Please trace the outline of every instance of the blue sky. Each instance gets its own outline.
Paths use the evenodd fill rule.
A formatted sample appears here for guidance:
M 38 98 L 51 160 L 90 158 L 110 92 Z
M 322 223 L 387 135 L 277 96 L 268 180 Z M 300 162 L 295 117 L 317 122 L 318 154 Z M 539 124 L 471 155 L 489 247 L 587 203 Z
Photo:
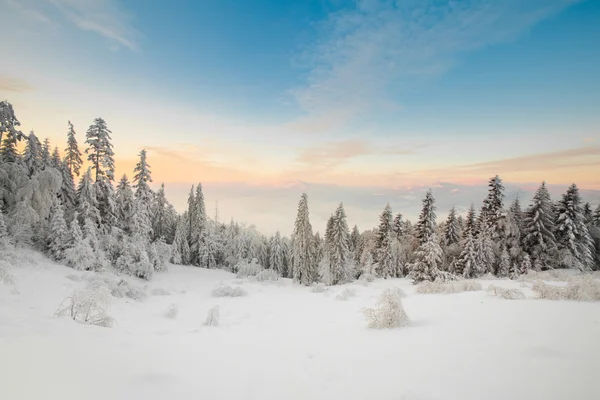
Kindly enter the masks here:
M 94 117 L 103 116 L 113 131 L 119 172 L 130 172 L 139 148 L 148 147 L 156 181 L 173 188 L 174 204 L 184 204 L 183 187 L 200 180 L 215 189 L 206 198 L 224 204 L 220 214 L 246 220 L 268 230 L 289 230 L 299 191 L 312 187 L 329 188 L 329 195 L 362 213 L 353 221 L 370 227 L 368 213 L 376 213 L 389 201 L 415 215 L 420 199 L 406 206 L 404 196 L 416 187 L 459 185 L 465 196 L 460 202 L 481 201 L 481 185 L 496 172 L 525 192 L 543 179 L 561 187 L 574 181 L 587 190 L 600 189 L 597 171 L 600 159 L 600 1 L 546 0 L 393 1 L 377 0 L 221 0 L 158 2 L 135 0 L 0 0 L 8 34 L 0 45 L 1 54 L 9 54 L 0 67 L 0 96 L 12 102 L 25 129 L 62 144 L 68 118 L 82 136 Z M 266 216 L 251 204 L 274 200 L 273 190 L 285 192 L 285 207 Z M 323 220 L 336 206 L 315 188 L 314 213 Z M 455 200 L 446 199 L 440 210 L 443 214 Z M 364 196 L 376 196 L 367 208 Z M 245 198 L 236 188 L 243 182 Z

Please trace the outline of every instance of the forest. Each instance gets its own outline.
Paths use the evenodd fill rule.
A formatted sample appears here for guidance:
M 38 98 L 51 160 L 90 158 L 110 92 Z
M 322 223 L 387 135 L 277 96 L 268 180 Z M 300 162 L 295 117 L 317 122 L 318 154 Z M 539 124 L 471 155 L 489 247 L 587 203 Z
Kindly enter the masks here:
M 518 198 L 505 205 L 504 187 L 500 176 L 490 178 L 488 194 L 478 211 L 472 203 L 466 215 L 459 215 L 453 207 L 445 218 L 438 220 L 433 192 L 428 191 L 422 201 L 422 210 L 416 222 L 405 219 L 401 213 L 394 214 L 389 204 L 383 209 L 377 226 L 362 231 L 356 226 L 349 228 L 342 202 L 331 215 L 322 236 L 311 226 L 307 193 L 301 195 L 293 231 L 289 237 L 278 232 L 268 238 L 253 227 L 232 221 L 225 223 L 210 218 L 207 214 L 201 182 L 190 188 L 187 210 L 179 213 L 166 198 L 164 183 L 155 191 L 151 189 L 152 174 L 146 150 L 141 150 L 131 180 L 125 175 L 115 178 L 115 155 L 108 126 L 102 118 L 96 118 L 85 132 L 84 148 L 80 149 L 75 127 L 68 121 L 66 125 L 66 145 L 60 147 L 37 137 L 34 132 L 22 133 L 12 105 L 6 100 L 0 103 L 0 249 L 28 246 L 43 252 L 56 261 L 77 270 L 100 271 L 107 269 L 148 280 L 157 272 L 165 271 L 169 263 L 253 274 L 266 270 L 304 285 L 322 284 L 335 285 L 362 279 L 408 277 L 414 282 L 475 278 L 490 275 L 513 278 L 528 272 L 559 268 L 589 271 L 600 269 L 600 205 L 594 208 L 582 199 L 575 184 L 570 185 L 560 199 L 552 199 L 543 181 L 529 204 L 523 206 Z

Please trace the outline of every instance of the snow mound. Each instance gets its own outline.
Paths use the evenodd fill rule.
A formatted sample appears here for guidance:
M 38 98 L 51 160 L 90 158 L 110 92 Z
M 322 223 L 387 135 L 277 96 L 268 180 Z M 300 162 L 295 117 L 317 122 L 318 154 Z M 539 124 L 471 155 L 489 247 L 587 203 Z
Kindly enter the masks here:
M 476 291 L 482 290 L 482 285 L 478 281 L 474 281 L 468 280 L 445 283 L 441 280 L 437 279 L 434 282 L 424 281 L 417 285 L 416 290 L 417 293 L 425 294 L 440 293 L 447 294 L 451 294 L 463 292 Z
M 238 266 L 238 271 L 235 278 L 245 278 L 257 276 L 263 270 L 262 266 L 258 263 L 257 259 L 252 259 L 251 263 L 243 263 Z
M 371 283 L 372 282 L 376 279 L 376 276 L 373 274 L 368 273 L 364 273 L 360 275 L 359 280 L 360 281 Z
M 490 285 L 487 289 L 488 292 L 495 296 L 502 297 L 500 298 L 511 300 L 518 300 L 526 298 L 525 294 L 519 289 L 508 289 L 499 287 L 494 285 Z
M 354 289 L 348 288 L 346 288 L 342 290 L 336 297 L 337 300 L 346 301 L 351 297 L 353 297 L 356 295 L 356 291 Z
M 316 293 L 322 293 L 328 290 L 325 284 L 321 283 L 316 283 L 311 286 L 311 292 Z
M 279 275 L 275 270 L 271 269 L 265 269 L 258 273 L 255 277 L 256 281 L 261 282 L 272 281 L 276 281 L 280 279 Z
M 218 305 L 211 308 L 208 312 L 207 317 L 204 324 L 206 326 L 218 326 L 219 324 L 220 316 L 219 307 Z
M 247 296 L 247 292 L 243 288 L 239 287 L 234 287 L 222 285 L 212 290 L 212 297 L 240 297 Z
M 178 304 L 174 304 L 176 303 L 170 305 L 165 313 L 165 317 L 170 319 L 174 319 L 177 318 L 179 310 L 179 308 Z
M 162 288 L 155 288 L 151 291 L 151 295 L 154 296 L 166 296 L 170 295 L 170 292 Z
M 394 328 L 408 326 L 410 323 L 410 319 L 403 308 L 402 301 L 402 291 L 397 288 L 387 288 L 381 295 L 377 303 L 376 308 L 368 309 L 364 310 L 364 314 L 368 321 L 368 327 L 374 329 Z
M 532 287 L 533 291 L 537 294 L 539 299 L 558 300 L 568 300 L 592 302 L 600 301 L 600 282 L 590 275 L 585 275 L 575 279 L 570 279 L 566 286 L 560 286 L 547 284 L 540 280 L 535 281 Z

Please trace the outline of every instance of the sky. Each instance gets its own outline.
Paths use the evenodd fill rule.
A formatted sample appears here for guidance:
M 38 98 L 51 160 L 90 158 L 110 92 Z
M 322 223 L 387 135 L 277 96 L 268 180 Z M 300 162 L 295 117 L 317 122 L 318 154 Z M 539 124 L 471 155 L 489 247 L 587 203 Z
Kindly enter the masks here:
M 518 195 L 526 202 L 542 180 L 547 181 L 556 199 L 572 181 L 578 184 L 585 199 L 596 205 L 600 199 L 600 1 L 554 0 L 193 0 L 150 2 L 141 0 L 0 0 L 4 38 L 0 42 L 0 99 L 11 101 L 24 132 L 32 131 L 64 149 L 68 119 L 74 124 L 81 147 L 88 127 L 97 116 L 106 119 L 116 149 L 117 174 L 131 174 L 139 151 L 147 148 L 155 186 L 165 182 L 168 199 L 182 212 L 191 185 L 202 181 L 209 211 L 218 208 L 220 220 L 234 219 L 255 225 L 264 233 L 291 232 L 300 193 L 307 192 L 314 230 L 321 230 L 339 202 L 344 202 L 349 223 L 365 230 L 377 225 L 377 216 L 386 204 L 414 221 L 426 189 L 433 189 L 441 219 L 454 204 L 461 211 L 484 200 L 487 179 L 499 173 L 507 187 L 507 201 Z

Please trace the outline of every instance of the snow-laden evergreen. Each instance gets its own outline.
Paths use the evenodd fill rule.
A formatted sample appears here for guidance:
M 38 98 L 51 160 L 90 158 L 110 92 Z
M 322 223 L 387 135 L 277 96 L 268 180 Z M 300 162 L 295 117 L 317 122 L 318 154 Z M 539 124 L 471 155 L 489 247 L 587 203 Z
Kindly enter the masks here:
M 88 160 L 91 164 L 91 169 L 95 183 L 105 178 L 110 181 L 114 181 L 114 172 L 115 168 L 113 147 L 110 134 L 112 133 L 108 128 L 106 122 L 101 118 L 96 118 L 93 123 L 88 129 L 86 133 L 86 139 L 85 143 L 89 146 L 85 151 L 88 156 Z
M 476 276 L 480 270 L 478 257 L 476 251 L 475 240 L 471 231 L 472 230 L 467 230 L 465 242 L 461 253 L 452 270 L 450 271 L 456 275 L 461 275 L 468 279 Z
M 556 239 L 560 256 L 559 262 L 562 267 L 588 271 L 593 269 L 594 265 L 593 252 L 594 254 L 594 243 L 587 227 L 582 203 L 577 186 L 572 184 L 559 202 L 557 207 L 556 224 Z
M 324 257 L 328 260 L 325 266 L 325 271 L 322 271 L 323 279 L 326 284 L 333 285 L 340 284 L 353 279 L 354 271 L 354 267 L 350 249 L 350 234 L 346 219 L 346 215 L 341 202 L 335 212 L 329 220 L 326 232 L 325 239 Z
M 555 264 L 554 259 L 557 247 L 555 236 L 554 210 L 550 195 L 546 187 L 545 181 L 540 186 L 537 190 L 533 198 L 532 203 L 525 213 L 523 224 L 523 245 L 524 249 L 530 256 L 533 261 L 542 266 L 552 267 Z
M 292 236 L 292 274 L 295 281 L 305 285 L 310 285 L 318 280 L 318 271 L 315 258 L 314 239 L 312 231 L 312 226 L 309 218 L 308 199 L 307 195 L 303 193 L 299 202 L 297 215 Z
M 147 161 L 147 153 L 145 149 L 142 149 L 139 154 L 140 158 L 134 169 L 134 176 L 133 180 L 134 184 L 136 198 L 140 198 L 148 207 L 150 207 L 150 203 L 153 197 L 153 193 L 149 185 L 152 182 L 150 166 Z
M 78 201 L 77 210 L 81 223 L 87 219 L 89 219 L 98 225 L 100 225 L 101 220 L 95 188 L 92 181 L 91 169 L 88 169 L 80 181 L 77 191 L 77 197 Z
M 429 242 L 429 238 L 436 233 L 436 217 L 434 200 L 433 195 L 431 190 L 428 190 L 422 202 L 422 208 L 416 227 L 416 235 L 419 240 L 419 244 L 423 244 Z
M 489 225 L 483 224 L 475 242 L 475 249 L 479 270 L 475 272 L 475 276 L 479 276 L 487 273 L 494 274 L 495 270 L 496 256 L 494 250 L 493 231 L 493 227 Z
M 277 231 L 271 238 L 269 242 L 269 267 L 277 272 L 281 276 L 285 276 L 286 251 L 285 246 L 279 231 Z
M 396 239 L 401 240 L 405 232 L 403 217 L 401 213 L 397 213 L 393 221 L 393 231 L 396 235 Z
M 132 233 L 129 231 L 130 225 L 130 220 L 132 215 L 133 209 L 134 196 L 132 188 L 126 175 L 124 174 L 118 184 L 116 192 L 116 211 L 119 223 L 118 226 L 129 234 Z
M 41 144 L 39 140 L 33 131 L 31 131 L 27 138 L 25 147 L 22 158 L 25 165 L 29 173 L 29 177 L 30 177 L 41 171 L 43 169 L 42 158 L 42 151 Z
M 79 176 L 83 161 L 82 160 L 82 154 L 79 149 L 77 141 L 75 136 L 75 132 L 73 124 L 68 120 L 67 146 L 65 152 L 64 160 L 72 175 Z
M 504 214 L 504 187 L 501 178 L 497 175 L 489 180 L 489 185 L 488 196 L 484 201 L 480 216 L 481 223 L 485 224 L 489 230 L 492 238 L 495 239 L 499 237 L 501 230 L 501 224 Z
M 48 247 L 48 251 L 52 258 L 59 261 L 64 259 L 69 239 L 69 231 L 64 216 L 63 207 L 57 198 L 54 202 L 51 213 L 49 232 L 47 239 Z
M 457 217 L 455 207 L 451 207 L 448 217 L 446 221 L 444 233 L 444 244 L 447 246 L 458 244 L 460 240 L 460 228 Z
M 64 254 L 64 259 L 66 264 L 71 267 L 78 270 L 93 270 L 95 263 L 94 251 L 88 239 L 84 239 L 78 220 L 78 216 L 76 213 L 70 225 L 70 239 Z
M 427 241 L 421 244 L 418 249 L 416 255 L 416 261 L 411 265 L 409 275 L 414 285 L 423 281 L 433 281 L 440 275 L 440 271 L 443 253 L 438 241 L 436 233 L 434 232 L 427 237 Z

